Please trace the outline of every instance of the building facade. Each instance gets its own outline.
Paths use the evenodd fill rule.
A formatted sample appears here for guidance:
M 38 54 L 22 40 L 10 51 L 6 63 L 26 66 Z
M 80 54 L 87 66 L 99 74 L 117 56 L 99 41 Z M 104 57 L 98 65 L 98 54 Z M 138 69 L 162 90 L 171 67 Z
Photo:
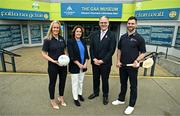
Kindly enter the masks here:
M 137 30 L 145 39 L 147 46 L 147 51 L 151 52 L 155 51 L 160 52 L 168 52 L 169 55 L 180 57 L 180 18 L 179 14 L 180 10 L 180 1 L 178 0 L 139 0 L 117 0 L 113 1 L 107 0 L 99 0 L 98 2 L 94 0 L 90 1 L 85 1 L 81 0 L 77 1 L 73 0 L 71 2 L 64 0 L 4 0 L 0 0 L 0 48 L 4 48 L 10 50 L 22 47 L 40 46 L 43 42 L 43 38 L 46 34 L 51 20 L 59 20 L 62 24 L 63 35 L 66 40 L 71 38 L 71 34 L 72 28 L 76 25 L 82 25 L 85 29 L 84 39 L 89 43 L 89 39 L 88 37 L 91 32 L 96 30 L 99 28 L 98 23 L 99 17 L 105 15 L 110 18 L 110 30 L 114 31 L 118 41 L 122 34 L 126 33 L 126 23 L 129 16 L 136 16 L 138 19 L 138 26 Z

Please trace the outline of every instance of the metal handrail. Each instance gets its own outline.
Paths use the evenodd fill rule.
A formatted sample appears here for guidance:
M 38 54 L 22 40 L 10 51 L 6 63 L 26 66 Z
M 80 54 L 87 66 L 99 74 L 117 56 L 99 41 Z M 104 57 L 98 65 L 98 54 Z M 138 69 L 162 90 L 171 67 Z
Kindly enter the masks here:
M 2 52 L 6 54 L 15 56 L 16 57 L 21 57 L 21 55 L 16 54 L 7 50 L 3 49 L 1 49 L 0 52 Z
M 4 49 L 1 49 L 0 51 L 0 55 L 2 67 L 2 71 L 4 72 L 8 71 L 6 69 L 6 63 L 11 64 L 12 64 L 13 73 L 14 72 L 16 72 L 15 57 L 21 57 L 21 55 L 16 54 L 12 52 L 8 51 Z M 10 56 L 11 58 L 11 62 L 5 61 L 4 53 L 5 54 L 6 54 Z
M 145 56 L 145 58 L 150 57 L 154 60 L 154 63 L 152 67 L 151 68 L 150 76 L 154 76 L 154 72 L 156 63 L 156 59 L 158 55 L 158 53 L 156 52 L 152 52 L 148 54 Z M 148 69 L 144 68 L 144 76 L 147 76 L 147 70 Z

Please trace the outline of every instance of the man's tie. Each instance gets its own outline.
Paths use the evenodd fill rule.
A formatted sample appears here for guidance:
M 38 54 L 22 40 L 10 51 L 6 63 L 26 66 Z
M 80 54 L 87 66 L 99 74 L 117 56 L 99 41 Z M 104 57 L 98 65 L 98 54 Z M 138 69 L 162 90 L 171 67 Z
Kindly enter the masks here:
M 100 40 L 102 40 L 104 36 L 105 32 L 106 31 L 101 31 L 101 35 Z

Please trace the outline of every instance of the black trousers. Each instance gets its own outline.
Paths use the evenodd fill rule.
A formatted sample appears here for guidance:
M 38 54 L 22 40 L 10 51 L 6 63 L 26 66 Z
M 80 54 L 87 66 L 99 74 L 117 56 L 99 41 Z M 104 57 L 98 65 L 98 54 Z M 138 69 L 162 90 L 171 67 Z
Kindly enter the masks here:
M 93 88 L 94 94 L 99 94 L 100 88 L 99 90 L 100 82 L 100 76 L 102 80 L 102 85 L 103 97 L 108 97 L 109 89 L 109 83 L 108 79 L 109 81 L 109 76 L 111 68 L 111 66 L 107 65 L 99 65 L 101 66 L 95 65 L 93 63 L 92 67 L 93 73 Z
M 49 91 L 50 99 L 54 99 L 55 89 L 56 81 L 59 74 L 59 96 L 63 96 L 64 95 L 64 91 L 66 79 L 67 73 L 67 66 L 63 67 L 61 67 L 55 64 L 49 63 L 48 66 L 49 82 Z
M 138 70 L 137 68 L 127 67 L 121 67 L 119 71 L 120 75 L 120 83 L 121 83 L 120 87 L 121 89 L 118 100 L 123 101 L 125 101 L 125 98 L 127 90 L 127 85 L 128 85 L 127 83 L 129 77 L 130 87 L 130 97 L 129 106 L 134 107 L 135 103 L 136 103 L 137 95 L 137 80 Z

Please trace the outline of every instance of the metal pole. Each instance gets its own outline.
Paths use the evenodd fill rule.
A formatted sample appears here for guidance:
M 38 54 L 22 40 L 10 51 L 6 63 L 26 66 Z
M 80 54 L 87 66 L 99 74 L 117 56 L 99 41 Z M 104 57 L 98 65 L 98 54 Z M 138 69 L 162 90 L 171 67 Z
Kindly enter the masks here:
M 0 52 L 1 61 L 2 67 L 2 71 L 5 72 L 6 72 L 6 66 L 4 58 L 4 53 L 2 52 Z
M 144 68 L 144 74 L 142 75 L 147 76 L 147 68 Z
M 156 54 L 158 51 L 158 44 L 156 47 Z
M 157 53 L 154 55 L 153 56 L 154 63 L 152 67 L 151 66 L 151 71 L 150 76 L 154 76 L 154 73 L 156 61 Z
M 168 48 L 167 46 L 165 57 L 165 59 L 167 59 L 168 49 Z
M 16 72 L 15 60 L 13 54 L 11 57 L 12 66 L 13 72 Z

